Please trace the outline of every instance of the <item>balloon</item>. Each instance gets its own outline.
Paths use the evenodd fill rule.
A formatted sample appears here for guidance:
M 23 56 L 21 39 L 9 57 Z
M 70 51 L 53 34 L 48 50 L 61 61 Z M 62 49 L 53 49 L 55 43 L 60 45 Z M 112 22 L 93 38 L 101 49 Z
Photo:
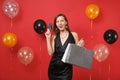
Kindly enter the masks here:
M 46 28 L 46 24 L 44 20 L 38 19 L 40 20 L 36 20 L 34 23 L 34 28 L 35 32 L 38 32 L 36 33 L 41 34 L 45 32 Z
M 26 65 L 27 65 L 32 62 L 33 58 L 34 58 L 34 54 L 31 48 L 27 47 L 22 47 L 18 52 L 17 57 L 18 55 L 18 58 L 20 61 L 22 63 Z
M 117 41 L 118 37 L 118 35 L 116 31 L 111 29 L 107 30 L 104 34 L 104 39 L 107 43 L 111 44 Z
M 2 6 L 3 11 L 9 18 L 13 19 L 19 12 L 19 4 L 14 0 L 5 0 Z
M 5 33 L 2 38 L 2 40 L 4 44 L 5 45 L 10 48 L 14 47 L 17 43 L 17 38 L 15 34 L 8 32 L 9 33 Z
M 94 55 L 95 59 L 99 61 L 100 62 L 105 60 L 105 58 L 106 60 L 109 54 L 109 51 L 107 47 L 108 46 L 106 46 L 103 44 L 99 44 L 95 46 L 94 51 Z
M 88 18 L 93 20 L 94 19 L 98 16 L 100 11 L 98 6 L 94 4 L 91 4 L 87 6 L 86 9 L 86 15 Z

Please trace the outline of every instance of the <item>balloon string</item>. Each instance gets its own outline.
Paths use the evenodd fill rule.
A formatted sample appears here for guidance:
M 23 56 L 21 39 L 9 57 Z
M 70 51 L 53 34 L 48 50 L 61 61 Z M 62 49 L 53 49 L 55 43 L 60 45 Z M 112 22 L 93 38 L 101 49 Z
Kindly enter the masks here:
M 91 31 L 91 44 L 93 47 L 93 20 L 90 21 Z
M 101 80 L 101 66 L 99 64 L 99 80 Z
M 42 80 L 42 72 L 41 68 L 42 70 L 41 66 L 42 62 L 41 63 L 42 54 L 41 56 L 42 51 L 41 47 L 43 46 L 40 44 L 40 49 L 39 47 L 40 51 L 40 80 Z M 41 40 L 41 37 L 39 39 L 41 43 L 42 38 Z
M 91 20 L 91 37 L 93 40 L 93 20 Z
M 89 75 L 90 80 L 92 80 L 92 70 L 90 70 L 90 77 Z
M 109 71 L 109 75 L 111 71 L 110 72 L 111 69 L 110 64 L 110 62 L 108 67 Z M 110 80 L 110 74 L 108 77 L 108 80 Z
M 109 74 L 110 72 L 110 63 L 109 65 Z
M 9 49 L 11 50 L 10 57 L 10 64 L 11 62 L 10 73 L 11 73 L 10 76 L 11 80 L 13 80 L 13 75 L 14 77 L 13 70 L 13 55 L 12 51 L 13 53 L 13 48 Z
M 90 80 L 92 80 L 92 77 L 90 73 Z
M 11 25 L 10 29 L 11 27 L 11 33 L 12 31 L 13 23 L 12 22 L 12 18 L 11 20 L 10 27 Z

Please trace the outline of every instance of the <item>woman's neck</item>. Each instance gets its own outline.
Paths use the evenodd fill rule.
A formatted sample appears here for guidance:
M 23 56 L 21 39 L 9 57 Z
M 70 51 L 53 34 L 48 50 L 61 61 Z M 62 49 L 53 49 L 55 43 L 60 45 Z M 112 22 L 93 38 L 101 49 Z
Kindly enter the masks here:
M 68 35 L 68 31 L 66 30 L 62 31 L 60 31 L 60 35 L 61 39 L 65 39 Z
M 61 30 L 60 33 L 61 34 L 67 33 L 69 31 L 65 30 Z

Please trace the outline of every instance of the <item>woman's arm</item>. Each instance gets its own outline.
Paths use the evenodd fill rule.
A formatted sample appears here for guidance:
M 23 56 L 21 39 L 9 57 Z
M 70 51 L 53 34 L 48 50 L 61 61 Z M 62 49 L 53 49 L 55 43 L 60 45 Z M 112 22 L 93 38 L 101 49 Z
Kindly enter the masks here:
M 85 43 L 83 38 L 81 38 L 78 43 L 79 46 L 84 47 Z
M 51 39 L 51 33 L 49 29 L 48 29 L 45 34 L 46 38 L 47 45 L 47 49 L 50 56 L 51 55 L 54 53 L 54 43 L 55 35 L 54 37 L 53 35 Z
M 73 35 L 75 40 L 75 44 L 76 44 L 82 47 L 84 46 L 84 41 L 81 37 L 80 41 L 78 35 L 76 32 L 72 32 Z
M 74 36 L 75 44 L 77 44 L 79 39 L 78 37 L 78 34 L 76 32 L 72 32 L 73 38 Z

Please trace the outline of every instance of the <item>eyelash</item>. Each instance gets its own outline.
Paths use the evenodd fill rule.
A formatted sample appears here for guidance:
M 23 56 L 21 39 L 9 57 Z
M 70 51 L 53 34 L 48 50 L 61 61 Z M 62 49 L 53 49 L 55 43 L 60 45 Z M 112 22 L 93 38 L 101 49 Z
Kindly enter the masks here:
M 64 22 L 64 20 L 62 20 L 59 22 Z M 58 23 L 59 21 L 55 21 Z

